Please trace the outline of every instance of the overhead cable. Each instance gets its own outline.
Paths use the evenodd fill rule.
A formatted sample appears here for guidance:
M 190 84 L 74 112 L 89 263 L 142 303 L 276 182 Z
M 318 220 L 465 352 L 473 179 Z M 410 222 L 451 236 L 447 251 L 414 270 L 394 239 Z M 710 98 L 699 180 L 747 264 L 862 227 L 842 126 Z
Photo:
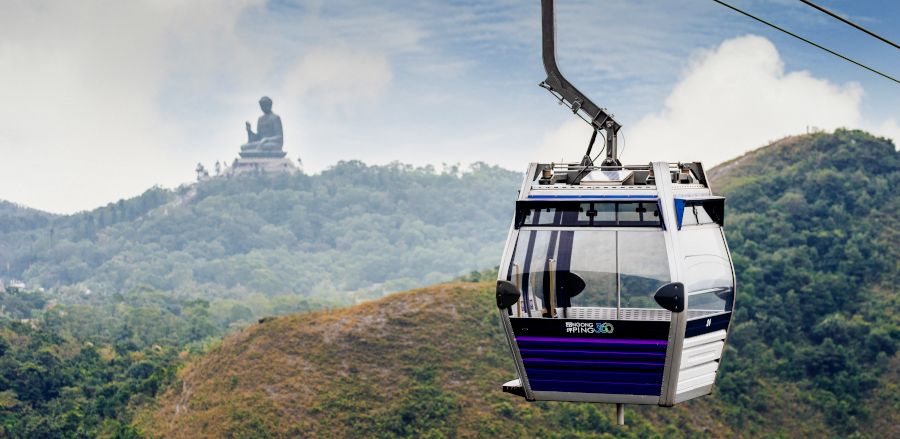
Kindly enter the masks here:
M 826 14 L 869 35 L 886 43 L 900 50 L 900 48 L 897 44 L 858 25 L 808 0 L 800 0 L 801 2 Z
M 881 76 L 896 83 L 900 84 L 900 80 L 874 69 L 825 47 L 800 36 L 780 27 L 731 5 L 719 0 L 711 0 L 719 4 L 735 11 L 791 36 L 816 47 L 829 53 Z

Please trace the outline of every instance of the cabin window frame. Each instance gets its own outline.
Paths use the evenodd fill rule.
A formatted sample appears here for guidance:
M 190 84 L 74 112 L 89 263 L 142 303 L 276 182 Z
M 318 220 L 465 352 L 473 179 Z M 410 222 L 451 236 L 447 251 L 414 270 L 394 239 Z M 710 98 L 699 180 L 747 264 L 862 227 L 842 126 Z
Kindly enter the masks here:
M 632 227 L 665 229 L 665 223 L 662 213 L 661 201 L 657 198 L 640 198 L 636 199 L 618 199 L 612 200 L 596 199 L 556 201 L 518 201 L 516 205 L 516 212 L 514 224 L 515 229 L 534 227 L 590 227 L 594 228 L 611 227 Z M 630 214 L 638 213 L 638 221 L 621 219 L 620 215 Z M 608 217 L 609 212 L 614 212 L 614 220 L 596 220 L 597 216 Z M 626 211 L 627 207 L 633 205 L 634 211 Z M 547 216 L 553 214 L 553 220 L 549 221 Z M 613 211 L 607 208 L 613 206 Z M 583 216 L 588 216 L 586 221 Z

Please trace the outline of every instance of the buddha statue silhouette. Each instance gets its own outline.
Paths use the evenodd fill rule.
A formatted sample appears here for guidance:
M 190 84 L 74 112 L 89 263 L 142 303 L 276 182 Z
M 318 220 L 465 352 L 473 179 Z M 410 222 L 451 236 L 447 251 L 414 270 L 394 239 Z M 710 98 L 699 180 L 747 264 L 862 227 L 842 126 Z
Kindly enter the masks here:
M 240 156 L 244 158 L 259 157 L 265 157 L 282 158 L 287 154 L 282 150 L 283 142 L 283 136 L 282 123 L 280 117 L 272 112 L 272 100 L 268 97 L 264 96 L 259 101 L 260 107 L 264 114 L 258 118 L 256 132 L 253 131 L 250 122 L 245 122 L 248 139 L 247 143 L 241 145 L 241 149 Z

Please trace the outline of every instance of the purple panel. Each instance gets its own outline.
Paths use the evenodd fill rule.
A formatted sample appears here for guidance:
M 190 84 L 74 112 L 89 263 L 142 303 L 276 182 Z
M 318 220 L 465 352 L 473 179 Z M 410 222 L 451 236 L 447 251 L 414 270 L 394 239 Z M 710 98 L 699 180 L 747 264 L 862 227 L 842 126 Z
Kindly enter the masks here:
M 526 370 L 529 380 L 579 381 L 584 382 L 603 382 L 626 383 L 640 383 L 661 385 L 662 377 L 662 372 L 647 371 L 637 372 L 631 371 L 627 372 L 605 371 L 573 370 L 541 369 L 539 368 L 528 368 Z
M 627 339 L 615 339 L 593 338 L 572 338 L 550 337 L 516 336 L 517 341 L 531 342 L 570 343 L 612 344 L 633 345 L 644 345 L 667 346 L 667 340 L 649 340 Z
M 516 336 L 531 388 L 540 391 L 648 395 L 660 395 L 667 340 L 586 337 Z
M 529 380 L 532 390 L 539 391 L 553 391 L 566 392 L 589 393 L 621 394 L 644 395 L 651 395 L 658 396 L 661 391 L 661 384 L 655 384 L 628 383 L 608 382 L 576 381 L 569 381 L 547 380 L 538 379 L 536 380 Z
M 526 367 L 531 366 L 554 367 L 569 367 L 592 368 L 617 369 L 662 369 L 664 366 L 664 362 L 635 362 L 613 361 L 581 360 L 548 359 L 542 358 L 524 358 L 523 361 Z
M 551 349 L 529 348 L 523 348 L 519 350 L 524 358 L 533 356 L 544 357 L 557 357 L 593 359 L 627 359 L 650 360 L 664 360 L 665 356 L 664 352 L 617 351 L 589 350 L 573 350 Z

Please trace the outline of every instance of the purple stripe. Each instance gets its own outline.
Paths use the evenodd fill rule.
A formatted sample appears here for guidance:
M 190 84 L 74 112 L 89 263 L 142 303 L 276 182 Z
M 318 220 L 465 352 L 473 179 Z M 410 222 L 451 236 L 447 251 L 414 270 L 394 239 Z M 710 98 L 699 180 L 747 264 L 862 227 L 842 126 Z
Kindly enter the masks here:
M 550 354 L 554 353 L 565 354 L 582 354 L 585 356 L 637 356 L 660 357 L 664 357 L 666 353 L 656 352 L 645 352 L 609 351 L 593 351 L 571 350 L 559 350 L 543 349 L 523 348 L 519 351 L 524 354 L 526 353 L 533 354 Z
M 659 367 L 663 365 L 663 363 L 632 362 L 601 361 L 583 360 L 546 359 L 545 358 L 523 358 L 524 363 L 564 363 L 569 364 L 574 363 L 579 364 L 600 365 L 623 366 L 638 366 Z
M 617 344 L 652 345 L 665 346 L 668 342 L 665 340 L 643 340 L 621 339 L 582 338 L 543 337 L 525 336 L 516 336 L 517 341 L 553 342 L 566 343 L 564 342 L 576 343 Z
M 620 385 L 626 385 L 638 387 L 655 388 L 659 388 L 661 384 L 645 383 L 632 383 L 610 382 L 584 381 L 574 381 L 552 380 L 546 380 L 543 379 L 539 380 L 531 380 L 536 382 L 539 381 L 545 383 L 577 384 L 600 385 L 607 385 L 611 386 Z
M 662 385 L 657 384 L 620 383 L 600 382 L 559 381 L 551 380 L 531 380 L 531 386 L 533 390 L 540 391 L 553 391 L 606 394 L 624 394 L 647 395 L 659 396 Z
M 545 369 L 532 367 L 526 369 L 529 380 L 583 381 L 588 382 L 642 383 L 659 385 L 662 381 L 662 371 L 633 370 L 628 372 L 618 371 L 603 371 L 576 369 Z

